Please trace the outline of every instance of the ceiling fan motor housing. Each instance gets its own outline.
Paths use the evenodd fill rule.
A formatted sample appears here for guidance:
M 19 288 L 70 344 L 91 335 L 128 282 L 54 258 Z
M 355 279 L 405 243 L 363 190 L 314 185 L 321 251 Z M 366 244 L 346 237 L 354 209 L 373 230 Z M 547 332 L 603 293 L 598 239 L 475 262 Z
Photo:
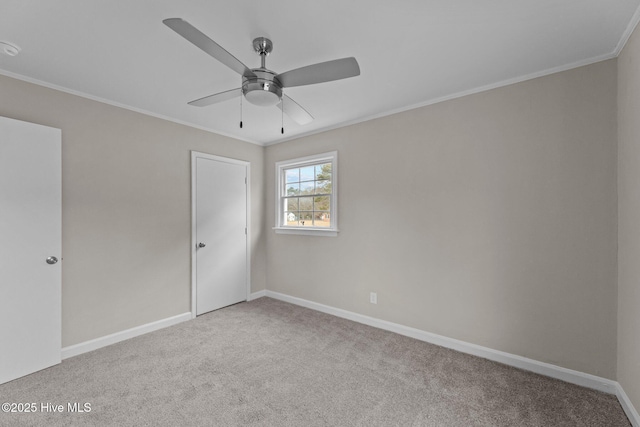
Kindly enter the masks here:
M 269 70 L 263 68 L 253 69 L 252 70 L 256 77 L 249 77 L 243 76 L 242 81 L 242 93 L 249 102 L 255 105 L 262 106 L 272 106 L 279 103 L 283 94 L 280 82 L 275 78 L 276 74 Z

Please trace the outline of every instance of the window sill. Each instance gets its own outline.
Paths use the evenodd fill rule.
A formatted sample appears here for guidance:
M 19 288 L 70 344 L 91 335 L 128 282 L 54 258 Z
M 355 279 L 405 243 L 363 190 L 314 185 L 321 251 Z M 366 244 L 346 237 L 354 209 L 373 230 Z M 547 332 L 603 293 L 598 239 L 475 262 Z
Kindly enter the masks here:
M 336 237 L 338 233 L 337 229 L 304 228 L 286 227 L 272 227 L 276 234 L 289 234 L 300 235 L 317 236 Z

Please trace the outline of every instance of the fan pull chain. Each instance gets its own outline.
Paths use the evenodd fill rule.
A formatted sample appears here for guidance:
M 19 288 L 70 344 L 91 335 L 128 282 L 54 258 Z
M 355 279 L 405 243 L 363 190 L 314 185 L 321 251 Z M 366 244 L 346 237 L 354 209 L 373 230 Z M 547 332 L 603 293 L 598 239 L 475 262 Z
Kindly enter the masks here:
M 281 100 L 281 134 L 284 134 L 283 118 L 284 110 L 284 97 L 282 97 Z
M 243 127 L 242 114 L 242 99 L 243 97 L 241 93 L 240 100 L 240 122 L 239 126 L 242 130 Z

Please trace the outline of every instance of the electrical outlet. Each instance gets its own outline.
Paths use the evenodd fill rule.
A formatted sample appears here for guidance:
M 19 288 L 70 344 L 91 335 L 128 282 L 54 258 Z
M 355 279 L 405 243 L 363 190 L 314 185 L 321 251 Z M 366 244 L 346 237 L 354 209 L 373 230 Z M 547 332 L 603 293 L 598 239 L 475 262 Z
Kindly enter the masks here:
M 377 304 L 377 293 L 373 292 L 371 292 L 370 295 L 370 303 L 375 304 Z

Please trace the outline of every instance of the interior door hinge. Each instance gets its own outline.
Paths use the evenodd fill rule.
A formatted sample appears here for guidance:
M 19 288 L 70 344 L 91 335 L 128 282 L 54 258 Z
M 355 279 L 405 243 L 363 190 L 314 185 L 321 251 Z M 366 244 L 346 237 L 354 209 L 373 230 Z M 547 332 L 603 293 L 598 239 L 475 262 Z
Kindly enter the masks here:
M 247 229 L 245 226 L 245 236 L 247 233 Z
M 245 184 L 247 184 L 247 179 L 245 176 Z

